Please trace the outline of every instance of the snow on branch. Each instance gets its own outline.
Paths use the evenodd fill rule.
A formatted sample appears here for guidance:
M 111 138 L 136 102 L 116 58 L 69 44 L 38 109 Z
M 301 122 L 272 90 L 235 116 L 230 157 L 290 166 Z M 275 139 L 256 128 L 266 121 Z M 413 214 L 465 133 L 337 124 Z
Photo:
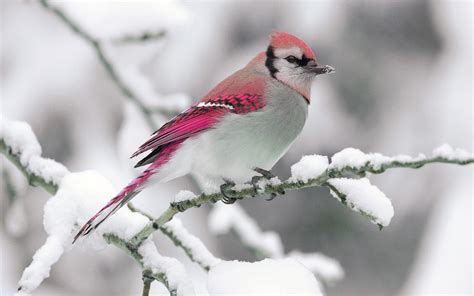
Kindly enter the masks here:
M 250 217 L 239 204 L 230 205 L 216 204 L 210 213 L 208 221 L 210 230 L 215 234 L 220 235 L 230 232 L 234 234 L 242 243 L 246 247 L 255 254 L 258 259 L 272 258 L 276 259 L 286 257 L 294 259 L 298 261 L 315 274 L 318 279 L 327 284 L 332 284 L 340 280 L 344 277 L 344 271 L 337 260 L 331 258 L 319 253 L 311 253 L 309 254 L 293 251 L 288 254 L 284 254 L 284 247 L 280 237 L 277 233 L 271 231 L 267 232 L 262 231 L 255 220 Z
M 156 100 L 160 97 L 153 89 L 148 81 L 133 67 L 127 67 L 119 66 L 117 62 L 113 59 L 110 48 L 110 42 L 94 36 L 82 26 L 83 24 L 66 13 L 61 5 L 53 5 L 47 0 L 39 0 L 42 6 L 54 14 L 75 33 L 90 45 L 94 50 L 99 60 L 112 80 L 117 86 L 127 99 L 134 103 L 143 115 L 152 131 L 159 127 L 153 118 L 153 113 L 161 113 L 165 115 L 169 115 L 183 110 L 183 106 L 188 104 L 187 97 L 185 104 L 183 97 L 179 96 L 176 102 L 172 102 L 172 98 L 168 99 L 166 104 L 163 109 L 155 104 L 151 107 L 144 102 L 152 102 Z M 118 40 L 128 40 L 138 38 L 134 35 L 127 35 L 123 37 L 118 37 Z M 140 38 L 150 39 L 150 33 L 144 33 Z M 68 13 L 75 12 L 72 8 Z
M 209 216 L 208 224 L 212 233 L 219 235 L 230 232 L 233 232 L 247 248 L 251 250 L 259 259 L 268 258 L 279 258 L 284 256 L 284 248 L 281 239 L 277 233 L 271 231 L 267 232 L 263 232 L 258 225 L 240 206 L 236 204 L 229 206 L 221 204 L 216 204 Z
M 48 236 L 44 244 L 36 252 L 31 263 L 24 271 L 19 283 L 18 295 L 28 294 L 38 287 L 44 279 L 48 277 L 52 265 L 58 261 L 64 252 L 71 249 L 72 236 L 85 221 L 116 192 L 111 183 L 98 173 L 91 171 L 76 173 L 71 173 L 62 165 L 50 159 L 41 158 L 41 148 L 30 126 L 23 122 L 9 121 L 3 117 L 0 126 L 0 151 L 23 172 L 32 185 L 37 185 L 54 195 L 47 202 L 44 208 L 44 227 Z M 109 223 L 105 223 L 97 233 L 82 243 L 90 247 L 103 246 L 104 242 L 100 234 L 110 243 L 126 250 L 144 269 L 144 273 L 161 282 L 171 289 L 175 289 L 179 295 L 189 294 L 187 292 L 179 293 L 179 286 L 185 276 L 178 276 L 178 273 L 184 269 L 177 266 L 174 270 L 171 265 L 179 266 L 175 259 L 163 258 L 156 259 L 158 255 L 154 255 L 153 268 L 145 263 L 137 247 L 129 245 L 128 240 L 144 227 L 149 220 L 140 214 L 122 210 L 112 217 Z M 153 269 L 158 269 L 159 262 L 166 265 L 157 273 Z M 173 237 L 174 242 L 180 237 Z
M 366 178 L 357 179 L 343 178 L 335 178 L 328 180 L 328 186 L 330 189 L 331 194 L 343 204 L 367 217 L 381 228 L 388 226 L 394 214 L 393 206 L 390 201 L 383 192 L 379 190 L 376 186 L 371 185 L 369 180 Z
M 195 262 L 201 266 L 204 270 L 209 271 L 214 266 L 221 262 L 222 260 L 214 256 L 207 248 L 200 239 L 193 235 L 186 229 L 178 218 L 175 218 L 168 222 L 159 229 L 172 240 L 175 245 L 183 249 L 191 261 Z M 145 216 L 150 220 L 153 221 L 153 217 L 136 208 L 131 202 L 127 205 L 131 211 L 140 213 Z
M 0 152 L 6 156 L 26 177 L 31 186 L 40 186 L 50 193 L 54 193 L 57 189 L 59 182 L 69 171 L 61 164 L 50 159 L 41 157 L 42 150 L 30 126 L 23 122 L 11 121 L 2 117 L 0 120 Z
M 332 163 L 327 166 L 323 156 L 303 157 L 301 161 L 292 167 L 292 176 L 286 181 L 279 183 L 267 182 L 264 189 L 257 192 L 250 186 L 240 186 L 240 190 L 235 190 L 234 197 L 240 199 L 249 198 L 281 192 L 283 190 L 294 190 L 311 187 L 325 186 L 336 192 L 337 188 L 329 183 L 329 179 L 342 178 L 352 174 L 363 178 L 367 173 L 380 174 L 390 168 L 420 168 L 427 164 L 440 163 L 463 165 L 469 164 L 474 162 L 473 154 L 460 149 L 451 149 L 452 153 L 445 153 L 449 150 L 443 145 L 442 154 L 438 147 L 432 157 L 422 155 L 417 157 L 403 156 L 388 157 L 380 154 L 366 154 L 354 148 L 348 148 L 332 156 Z M 192 198 L 177 202 L 172 202 L 166 211 L 143 229 L 131 240 L 132 243 L 138 245 L 156 230 L 160 228 L 163 224 L 171 220 L 177 213 L 185 211 L 191 208 L 198 207 L 206 203 L 215 203 L 223 199 L 223 194 L 219 193 L 203 193 Z M 387 218 L 379 217 L 379 212 L 367 213 L 369 218 L 387 222 Z M 344 203 L 356 211 L 355 203 Z M 384 208 L 382 215 L 390 211 Z M 342 203 L 345 198 L 338 198 Z M 365 210 L 357 208 L 361 213 Z M 384 202 L 390 208 L 391 204 Z M 382 197 L 378 193 L 377 198 Z M 380 226 L 386 226 L 379 222 Z M 311 169 L 312 165 L 316 167 Z
M 225 261 L 215 267 L 209 272 L 208 279 L 208 291 L 210 296 L 225 295 L 323 295 L 322 288 L 320 284 L 311 272 L 294 259 L 288 258 L 283 259 L 267 259 L 256 262 Z
M 317 278 L 323 281 L 327 284 L 331 285 L 338 281 L 342 280 L 345 276 L 344 271 L 339 262 L 336 260 L 327 256 L 317 252 L 311 253 L 303 253 L 299 251 L 295 250 L 288 254 L 288 257 L 294 259 L 298 261 L 302 264 L 309 270 L 315 274 Z
M 39 185 L 55 195 L 45 204 L 44 226 L 48 236 L 45 243 L 36 253 L 30 266 L 26 269 L 20 281 L 20 294 L 32 291 L 48 276 L 51 267 L 71 245 L 72 236 L 80 225 L 116 192 L 112 184 L 98 173 L 91 171 L 70 174 L 65 167 L 51 160 L 41 158 L 41 148 L 29 126 L 25 123 L 2 120 L 0 134 L 1 152 L 21 170 L 32 184 Z M 454 149 L 446 144 L 434 150 L 432 157 L 421 155 L 417 157 L 403 156 L 386 157 L 380 154 L 366 154 L 357 149 L 349 148 L 335 154 L 330 165 L 325 156 L 306 156 L 291 168 L 292 176 L 284 182 L 268 181 L 256 193 L 253 187 L 245 184 L 234 186 L 235 198 L 247 198 L 301 188 L 320 186 L 327 186 L 343 204 L 370 217 L 376 224 L 387 225 L 394 212 L 390 202 L 381 191 L 375 187 L 366 179 L 348 179 L 348 177 L 365 177 L 367 173 L 379 174 L 390 168 L 419 168 L 430 163 L 447 163 L 463 165 L 474 162 L 473 154 L 460 149 Z M 122 248 L 142 266 L 144 275 L 160 281 L 174 293 L 187 290 L 182 268 L 172 259 L 168 260 L 158 254 L 149 237 L 155 230 L 160 229 L 167 235 L 195 261 L 206 269 L 214 270 L 214 266 L 219 266 L 221 261 L 213 256 L 196 237 L 189 234 L 178 220 L 169 223 L 179 212 L 208 203 L 215 203 L 223 198 L 222 193 L 206 193 L 195 195 L 189 192 L 181 192 L 173 201 L 168 209 L 155 219 L 126 209 L 119 211 L 86 240 L 79 243 L 91 246 L 104 244 L 103 240 Z M 243 219 L 244 223 L 237 226 L 234 219 L 220 218 L 210 226 L 215 228 L 218 223 L 223 228 L 242 228 L 240 233 L 246 233 L 247 237 L 241 239 L 251 246 L 255 246 L 266 251 L 270 256 L 279 257 L 283 255 L 283 248 L 277 235 L 262 245 L 254 238 L 262 233 L 256 224 L 252 225 L 249 219 Z M 298 260 L 317 266 L 316 261 L 300 255 Z M 246 216 L 234 208 L 234 216 L 242 218 Z M 149 287 L 149 281 L 145 281 L 145 287 Z

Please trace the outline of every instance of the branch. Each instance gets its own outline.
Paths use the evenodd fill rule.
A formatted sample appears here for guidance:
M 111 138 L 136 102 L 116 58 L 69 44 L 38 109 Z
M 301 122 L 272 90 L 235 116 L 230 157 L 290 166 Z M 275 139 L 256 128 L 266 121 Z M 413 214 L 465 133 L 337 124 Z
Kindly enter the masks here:
M 99 60 L 102 64 L 112 80 L 124 95 L 137 106 L 145 118 L 149 126 L 152 130 L 156 130 L 158 127 L 152 116 L 152 111 L 143 103 L 143 99 L 138 96 L 127 82 L 119 75 L 119 71 L 112 61 L 107 55 L 103 41 L 95 38 L 85 31 L 79 24 L 71 18 L 61 9 L 50 4 L 48 0 L 40 0 L 40 2 L 44 8 L 50 11 L 54 14 L 75 33 L 90 45 L 94 50 Z M 154 38 L 159 34 L 155 32 L 153 36 L 149 33 L 137 38 L 147 39 Z M 124 39 L 127 40 L 136 39 L 138 36 L 128 36 Z M 169 112 L 165 112 L 166 115 Z
M 160 30 L 156 31 L 151 31 L 143 32 L 139 34 L 129 34 L 122 37 L 115 38 L 111 41 L 116 44 L 133 43 L 143 42 L 154 41 L 159 40 L 166 36 L 166 31 L 164 30 Z
M 439 148 L 434 151 L 434 155 L 430 158 L 422 156 L 415 158 L 404 156 L 387 157 L 380 154 L 365 154 L 358 150 L 357 151 L 361 153 L 358 157 L 365 157 L 365 160 L 356 165 L 350 162 L 343 162 L 339 156 L 347 156 L 348 152 L 352 152 L 357 149 L 348 148 L 338 153 L 333 156 L 333 163 L 320 174 L 316 176 L 305 176 L 298 178 L 292 177 L 285 181 L 279 184 L 272 184 L 272 182 L 267 182 L 265 186 L 256 192 L 253 188 L 245 187 L 242 190 L 233 192 L 235 197 L 241 199 L 253 198 L 257 196 L 269 195 L 273 193 L 277 194 L 283 190 L 287 191 L 313 187 L 330 187 L 329 180 L 335 178 L 341 178 L 347 175 L 354 174 L 358 176 L 365 176 L 367 173 L 380 174 L 391 168 L 420 168 L 427 164 L 440 163 L 466 165 L 474 162 L 474 156 L 470 153 L 460 150 L 461 158 L 454 155 L 439 153 Z M 220 193 L 215 193 L 209 194 L 203 193 L 191 199 L 177 202 L 172 202 L 167 210 L 150 223 L 131 239 L 131 243 L 138 246 L 156 230 L 160 228 L 163 224 L 171 220 L 177 213 L 209 203 L 216 203 L 225 197 Z
M 418 168 L 431 163 L 447 163 L 463 165 L 473 163 L 474 157 L 471 153 L 444 145 L 434 150 L 432 157 L 419 156 L 415 158 L 404 156 L 387 157 L 379 154 L 365 154 L 358 150 L 349 148 L 335 154 L 330 165 L 326 157 L 318 156 L 306 156 L 291 168 L 292 177 L 284 182 L 275 179 L 259 183 L 260 189 L 256 191 L 250 186 L 235 186 L 234 196 L 239 199 L 248 198 L 289 190 L 319 186 L 329 187 L 339 197 L 340 201 L 354 209 L 358 207 L 361 196 L 360 192 L 350 192 L 349 187 L 364 185 L 363 189 L 372 188 L 367 179 L 354 180 L 343 177 L 349 175 L 365 176 L 367 172 L 379 174 L 390 168 Z M 182 247 L 192 260 L 199 263 L 205 269 L 209 269 L 214 263 L 206 264 L 203 260 L 196 258 L 195 243 L 190 243 L 189 235 L 177 226 L 171 227 L 164 225 L 178 213 L 206 203 L 215 203 L 223 198 L 222 193 L 204 194 L 197 196 L 185 192 L 179 195 L 162 215 L 148 223 L 145 227 L 129 240 L 125 240 L 112 233 L 105 233 L 103 236 L 106 241 L 123 249 L 138 262 L 145 272 L 151 272 L 152 277 L 169 287 L 171 294 L 178 286 L 175 281 L 171 284 L 172 277 L 165 270 L 159 270 L 159 263 L 163 261 L 149 238 L 156 229 L 160 229 L 174 240 L 176 245 Z M 26 123 L 5 121 L 1 125 L 0 134 L 1 151 L 9 159 L 19 167 L 29 180 L 42 187 L 49 192 L 56 193 L 59 183 L 68 171 L 61 165 L 53 161 L 40 157 L 41 149 L 30 127 Z M 60 232 L 61 236 L 50 235 L 49 239 L 42 249 L 48 248 L 52 245 L 63 253 L 62 247 L 68 238 L 63 236 L 64 232 Z M 54 264 L 55 260 L 48 256 L 49 264 Z M 57 197 L 57 201 L 61 203 L 65 199 Z M 355 194 L 349 202 L 345 199 Z M 56 207 L 51 206 L 50 211 L 54 211 Z M 219 259 L 212 257 L 214 261 L 218 263 Z
M 232 205 L 216 204 L 213 208 L 209 216 L 208 224 L 212 233 L 219 235 L 230 232 L 238 238 L 247 249 L 253 253 L 257 259 L 274 258 L 280 258 L 284 256 L 284 248 L 280 236 L 276 233 L 272 231 L 262 231 L 256 221 L 249 216 L 244 210 L 244 209 L 237 204 Z
M 46 190 L 48 193 L 53 194 L 57 191 L 58 187 L 55 183 L 51 181 L 47 181 L 40 175 L 33 173 L 29 170 L 27 166 L 23 165 L 20 160 L 20 156 L 12 151 L 11 148 L 6 145 L 2 138 L 0 141 L 0 152 L 12 163 L 18 168 L 27 179 L 29 184 L 34 187 L 39 186 Z
M 11 121 L 2 118 L 0 126 L 0 152 L 18 168 L 25 176 L 29 181 L 30 185 L 39 186 L 54 196 L 57 193 L 60 183 L 64 176 L 70 172 L 62 165 L 50 159 L 41 158 L 41 148 L 35 136 L 30 127 L 26 123 Z M 37 287 L 41 282 L 45 278 L 49 275 L 49 268 L 57 261 L 64 251 L 63 245 L 69 243 L 67 237 L 61 236 L 50 235 L 43 246 L 37 250 L 34 258 L 40 261 L 46 261 L 41 264 L 35 264 L 35 259 L 32 263 L 25 271 L 27 279 L 32 273 L 38 273 L 42 275 L 38 276 L 33 276 L 33 280 L 26 281 L 31 287 L 27 287 L 21 284 L 18 290 L 24 292 Z M 124 250 L 142 266 L 144 272 L 153 278 L 163 283 L 170 291 L 170 295 L 175 295 L 177 287 L 170 287 L 169 280 L 169 276 L 164 272 L 152 272 L 148 267 L 144 267 L 143 257 L 138 248 L 132 245 L 127 241 L 114 234 L 105 234 L 104 238 L 107 242 L 115 245 Z M 51 254 L 50 250 L 54 250 L 55 257 Z
M 167 288 L 171 295 L 177 295 L 177 287 L 171 287 L 169 280 L 167 272 L 153 272 L 151 268 L 146 265 L 143 254 L 140 251 L 125 240 L 122 239 L 116 235 L 111 233 L 107 233 L 103 235 L 105 240 L 108 244 L 112 244 L 121 249 L 130 256 L 139 264 L 143 271 L 143 274 L 147 276 L 147 281 L 156 280 L 160 282 Z
M 201 240 L 187 231 L 182 224 L 180 220 L 176 218 L 159 228 L 161 232 L 170 238 L 175 245 L 183 250 L 189 258 L 192 261 L 196 263 L 206 271 L 209 271 L 211 267 L 216 265 L 222 261 L 221 259 L 215 257 L 206 247 L 201 241 Z M 136 208 L 132 203 L 128 203 L 128 207 L 132 212 L 136 212 L 141 214 L 148 218 L 151 222 L 154 218 L 148 214 Z

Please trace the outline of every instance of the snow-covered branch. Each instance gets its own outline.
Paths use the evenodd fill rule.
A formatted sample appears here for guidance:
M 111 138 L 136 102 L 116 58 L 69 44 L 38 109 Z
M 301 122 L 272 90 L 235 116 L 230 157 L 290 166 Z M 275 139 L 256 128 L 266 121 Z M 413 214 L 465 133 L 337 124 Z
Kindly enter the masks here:
M 71 237 L 78 227 L 98 206 L 94 201 L 105 192 L 107 196 L 112 195 L 114 189 L 110 185 L 103 177 L 94 172 L 71 173 L 62 165 L 50 159 L 41 158 L 41 148 L 30 126 L 23 122 L 10 121 L 2 117 L 0 128 L 0 152 L 20 169 L 32 185 L 39 186 L 54 195 L 46 204 L 43 223 L 48 236 L 44 244 L 36 252 L 31 263 L 25 270 L 19 282 L 18 295 L 28 294 L 38 287 L 44 279 L 48 277 L 51 268 L 71 246 Z M 138 248 L 129 244 L 127 234 L 130 238 L 147 223 L 142 215 L 129 212 L 122 212 L 116 214 L 121 216 L 112 228 L 105 226 L 103 237 L 107 242 L 123 249 L 142 266 L 144 274 L 163 283 L 170 291 L 171 295 L 189 295 L 190 287 L 186 280 L 184 269 L 177 259 L 162 257 L 154 248 L 150 239 Z M 173 241 L 179 241 L 178 237 L 172 237 Z M 93 245 L 98 243 L 91 239 Z
M 96 172 L 69 173 L 65 167 L 55 161 L 41 157 L 41 148 L 28 124 L 21 122 L 14 122 L 2 119 L 0 134 L 0 151 L 22 171 L 31 183 L 42 187 L 54 195 L 45 205 L 44 224 L 48 236 L 45 243 L 36 253 L 31 264 L 25 271 L 20 281 L 20 293 L 27 293 L 35 289 L 48 276 L 51 267 L 71 245 L 72 235 L 101 204 L 116 191 L 110 182 Z M 366 154 L 357 149 L 349 148 L 335 154 L 330 164 L 327 157 L 315 155 L 305 156 L 291 168 L 292 176 L 284 182 L 274 179 L 264 182 L 260 182 L 258 190 L 249 185 L 235 185 L 233 196 L 238 199 L 248 198 L 302 188 L 320 186 L 328 187 L 336 198 L 350 208 L 367 216 L 375 223 L 381 226 L 387 226 L 393 214 L 393 209 L 389 199 L 364 177 L 369 173 L 379 174 L 390 168 L 419 168 L 430 163 L 447 163 L 463 165 L 474 162 L 473 154 L 460 149 L 453 149 L 446 144 L 434 150 L 431 157 L 420 155 L 416 157 L 402 156 L 389 157 L 378 154 Z M 171 294 L 179 295 L 192 293 L 183 267 L 176 259 L 160 256 L 150 237 L 153 232 L 158 229 L 171 238 L 176 245 L 182 248 L 191 259 L 207 270 L 214 270 L 216 266 L 221 266 L 222 261 L 211 254 L 199 239 L 188 233 L 179 220 L 173 219 L 176 214 L 206 203 L 215 203 L 223 198 L 222 193 L 204 193 L 197 196 L 190 192 L 180 192 L 170 205 L 168 209 L 155 219 L 147 215 L 123 210 L 118 212 L 82 244 L 93 245 L 105 241 L 122 249 L 139 263 L 146 277 L 158 280 L 168 287 Z M 282 244 L 274 238 L 270 248 L 257 244 L 255 237 L 261 234 L 259 228 L 248 223 L 244 227 L 249 236 L 241 239 L 248 245 L 266 251 L 262 254 L 277 258 L 284 256 Z M 329 270 L 329 277 L 336 278 L 342 274 L 336 270 L 337 264 L 333 263 L 330 269 L 324 270 L 327 260 L 319 256 L 294 255 L 290 256 L 306 265 L 313 266 L 313 272 L 327 275 Z M 237 227 L 231 221 L 221 227 Z M 149 283 L 145 281 L 145 289 Z
M 256 221 L 247 214 L 244 209 L 237 204 L 230 205 L 216 204 L 210 213 L 208 221 L 210 230 L 215 234 L 220 235 L 230 232 L 238 238 L 246 248 L 253 252 L 259 260 L 267 258 L 280 259 L 285 257 L 295 259 L 316 275 L 317 279 L 330 286 L 344 277 L 344 271 L 338 261 L 319 253 L 303 253 L 295 250 L 285 255 L 284 246 L 280 236 L 276 232 L 270 231 L 263 231 L 259 226 Z
M 360 191 L 356 194 L 346 194 L 328 180 L 342 178 L 352 175 L 359 177 L 365 176 L 369 173 L 380 174 L 391 168 L 420 168 L 427 164 L 436 163 L 441 163 L 463 165 L 474 163 L 474 155 L 462 149 L 453 149 L 446 144 L 434 150 L 431 158 L 421 155 L 414 157 L 403 155 L 389 157 L 377 153 L 366 154 L 357 149 L 351 148 L 344 149 L 333 156 L 331 164 L 328 163 L 327 157 L 318 155 L 304 156 L 301 161 L 292 166 L 292 177 L 283 182 L 275 182 L 271 180 L 263 184 L 257 192 L 252 186 L 240 186 L 241 190 L 235 190 L 233 196 L 238 199 L 253 198 L 257 196 L 269 195 L 273 193 L 277 194 L 283 190 L 287 191 L 311 187 L 319 187 L 324 186 L 329 188 L 338 196 L 338 200 L 350 208 L 364 214 L 381 227 L 385 226 L 389 223 L 391 218 L 390 209 L 377 207 L 382 203 L 391 207 L 391 202 L 372 187 L 368 181 L 361 181 L 354 186 L 358 189 L 370 194 L 365 197 L 366 201 L 359 203 Z M 151 222 L 132 239 L 132 243 L 138 245 L 156 230 L 169 221 L 179 212 L 183 212 L 191 208 L 199 207 L 206 203 L 216 203 L 224 198 L 221 192 L 215 193 L 203 193 L 185 200 L 171 202 L 170 207 L 160 216 Z M 382 201 L 379 199 L 387 199 Z M 376 204 L 372 203 L 372 199 Z
M 132 82 L 134 82 L 142 80 L 142 76 L 133 71 L 126 72 L 123 67 L 117 65 L 111 55 L 111 51 L 106 49 L 112 44 L 107 40 L 95 37 L 81 26 L 80 22 L 70 16 L 58 5 L 50 3 L 48 0 L 40 0 L 41 5 L 46 9 L 50 11 L 62 21 L 75 33 L 90 45 L 94 50 L 96 55 L 110 77 L 127 99 L 135 104 L 143 115 L 151 129 L 156 130 L 158 126 L 153 117 L 153 113 L 160 113 L 167 116 L 175 114 L 183 109 L 183 104 L 180 100 L 175 104 L 168 103 L 163 109 L 158 106 L 149 106 L 144 102 L 155 100 L 160 97 L 150 88 L 146 89 L 146 98 L 143 97 L 143 92 L 139 86 L 135 86 Z M 137 41 L 154 40 L 161 38 L 165 32 L 161 30 L 156 32 L 144 32 L 137 35 L 129 34 L 121 37 L 117 37 L 112 40 L 112 43 L 121 42 L 119 43 Z
M 273 231 L 263 232 L 260 228 L 254 219 L 253 219 L 237 204 L 232 205 L 216 204 L 210 213 L 208 222 L 210 231 L 215 234 L 219 235 L 231 232 L 241 241 L 243 245 L 253 252 L 258 259 L 271 258 L 281 258 L 284 254 L 284 249 L 283 244 L 279 235 Z
M 56 192 L 60 181 L 69 171 L 61 164 L 51 159 L 41 157 L 42 151 L 30 126 L 23 122 L 14 122 L 1 118 L 0 129 L 0 152 L 6 156 L 26 177 L 30 185 L 35 186 L 40 186 L 48 192 L 52 194 Z
M 188 230 L 183 226 L 181 221 L 177 218 L 174 219 L 160 227 L 160 231 L 166 235 L 172 240 L 174 244 L 182 249 L 192 261 L 200 265 L 204 270 L 209 271 L 211 267 L 215 266 L 223 260 L 215 257 L 207 248 L 200 239 L 188 232 Z M 131 202 L 127 205 L 131 211 L 140 213 L 145 216 L 151 221 L 154 221 L 153 217 L 136 208 Z

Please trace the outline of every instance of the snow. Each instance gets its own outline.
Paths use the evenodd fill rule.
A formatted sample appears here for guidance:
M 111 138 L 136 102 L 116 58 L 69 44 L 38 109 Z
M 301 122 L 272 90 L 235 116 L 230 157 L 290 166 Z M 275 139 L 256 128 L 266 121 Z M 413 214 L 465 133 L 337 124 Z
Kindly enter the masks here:
M 193 260 L 198 262 L 199 264 L 210 267 L 214 266 L 222 261 L 221 259 L 215 257 L 206 247 L 199 238 L 189 233 L 182 223 L 178 218 L 174 218 L 162 226 L 163 229 L 169 232 L 179 240 L 183 247 L 191 253 Z
M 343 279 L 344 277 L 344 271 L 339 262 L 338 261 L 323 254 L 317 252 L 311 253 L 302 253 L 296 250 L 289 253 L 287 256 L 298 261 L 317 276 L 317 278 L 323 280 L 325 283 L 332 284 Z
M 348 167 L 356 169 L 360 169 L 365 166 L 369 166 L 375 169 L 380 169 L 383 165 L 394 162 L 407 163 L 412 162 L 416 162 L 426 160 L 426 156 L 424 154 L 420 154 L 416 157 L 412 157 L 407 155 L 398 155 L 391 157 L 383 155 L 379 153 L 365 153 L 358 149 L 349 147 L 351 148 L 346 148 L 332 156 L 331 161 L 329 168 L 334 169 L 342 169 Z
M 36 253 L 30 266 L 26 268 L 21 278 L 20 283 L 23 292 L 30 292 L 37 288 L 43 279 L 49 276 L 49 271 L 51 267 L 61 256 L 64 252 L 72 248 L 72 237 L 84 223 L 108 201 L 116 192 L 110 181 L 95 171 L 86 171 L 67 174 L 62 180 L 57 193 L 46 202 L 44 209 L 43 225 L 48 237 L 45 243 Z M 102 233 L 113 233 L 124 239 L 129 239 L 141 230 L 148 223 L 148 219 L 140 214 L 131 212 L 128 208 L 123 208 L 105 222 L 93 233 L 85 239 L 77 241 L 78 245 L 87 246 L 95 248 L 104 248 L 106 244 L 102 237 Z
M 453 149 L 450 145 L 446 144 L 444 144 L 440 146 L 433 150 L 433 155 L 434 157 L 438 157 L 445 158 L 449 160 L 456 160 L 463 161 L 470 160 L 474 159 L 474 153 L 471 153 L 465 150 L 457 148 L 458 149 Z
M 264 193 L 267 186 L 277 186 L 282 184 L 281 180 L 277 177 L 276 176 L 270 179 L 263 178 L 259 180 L 256 184 L 257 190 L 260 194 Z M 249 185 L 252 187 L 253 189 L 253 185 Z M 245 186 L 241 186 L 244 187 L 245 189 Z
M 183 190 L 179 191 L 172 201 L 172 203 L 177 203 L 185 201 L 189 201 L 195 198 L 196 198 L 196 196 L 193 192 L 186 190 Z
M 370 162 L 375 168 L 379 168 L 381 164 L 390 161 L 390 158 L 384 156 L 380 154 L 366 154 L 360 150 L 355 148 L 349 147 L 351 148 L 346 148 L 332 156 L 331 161 L 330 168 L 338 169 L 342 169 L 345 167 L 349 167 L 357 169 L 361 168 Z
M 144 268 L 150 269 L 154 273 L 161 273 L 165 274 L 170 289 L 176 290 L 178 295 L 186 296 L 189 295 L 194 295 L 194 291 L 191 283 L 183 265 L 177 259 L 161 256 L 150 237 L 141 244 L 138 250 L 139 253 L 142 257 L 142 261 Z
M 278 258 L 283 256 L 284 250 L 281 239 L 277 233 L 269 231 L 270 232 L 263 232 L 255 221 L 250 217 L 245 212 L 238 204 L 230 205 L 216 204 L 210 214 L 208 222 L 210 231 L 214 234 L 219 235 L 225 234 L 231 230 L 235 231 L 245 246 L 263 253 L 267 257 Z
M 295 164 L 291 166 L 291 176 L 290 181 L 295 182 L 299 181 L 306 182 L 311 179 L 315 179 L 325 172 L 328 166 L 328 159 L 326 156 L 316 155 L 308 155 L 302 157 L 300 161 Z
M 68 171 L 64 166 L 58 163 L 53 160 L 41 157 L 42 150 L 31 128 L 27 123 L 19 121 L 12 121 L 2 117 L 0 119 L 0 138 L 4 141 L 7 146 L 11 148 L 13 154 L 18 155 L 20 159 L 20 163 L 25 167 L 27 171 L 35 175 L 40 176 L 48 182 L 59 184 L 61 180 Z
M 253 188 L 253 185 L 251 184 L 246 183 L 242 184 L 237 184 L 231 188 L 233 189 L 231 190 L 235 190 L 237 192 L 241 192 L 241 191 Z
M 48 237 L 42 247 L 37 250 L 33 257 L 33 262 L 25 269 L 19 282 L 19 286 L 23 288 L 16 295 L 23 295 L 29 293 L 38 287 L 45 278 L 49 277 L 51 266 L 56 263 L 64 252 L 64 243 L 61 237 L 53 235 Z
M 225 261 L 212 268 L 208 274 L 207 284 L 209 295 L 225 295 L 229 294 L 238 295 L 288 295 L 292 294 L 297 295 L 322 295 L 321 287 L 313 274 L 297 261 L 292 259 L 287 258 L 285 259 L 266 259 L 255 263 L 234 261 Z
M 339 192 L 345 195 L 345 204 L 355 211 L 360 212 L 369 216 L 372 222 L 381 226 L 388 226 L 394 214 L 393 207 L 390 200 L 386 197 L 384 193 L 375 186 L 371 185 L 370 181 L 365 178 L 359 179 L 337 178 L 328 180 L 328 183 L 335 187 Z M 340 197 L 335 192 L 331 190 L 331 193 L 334 197 L 342 202 Z

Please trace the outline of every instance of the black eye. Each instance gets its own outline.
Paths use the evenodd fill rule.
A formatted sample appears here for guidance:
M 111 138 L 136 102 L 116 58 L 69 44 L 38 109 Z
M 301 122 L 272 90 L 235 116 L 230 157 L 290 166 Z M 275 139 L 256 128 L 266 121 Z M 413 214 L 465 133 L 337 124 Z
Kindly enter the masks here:
M 296 63 L 297 59 L 298 60 L 295 56 L 291 55 L 285 58 L 289 63 Z

